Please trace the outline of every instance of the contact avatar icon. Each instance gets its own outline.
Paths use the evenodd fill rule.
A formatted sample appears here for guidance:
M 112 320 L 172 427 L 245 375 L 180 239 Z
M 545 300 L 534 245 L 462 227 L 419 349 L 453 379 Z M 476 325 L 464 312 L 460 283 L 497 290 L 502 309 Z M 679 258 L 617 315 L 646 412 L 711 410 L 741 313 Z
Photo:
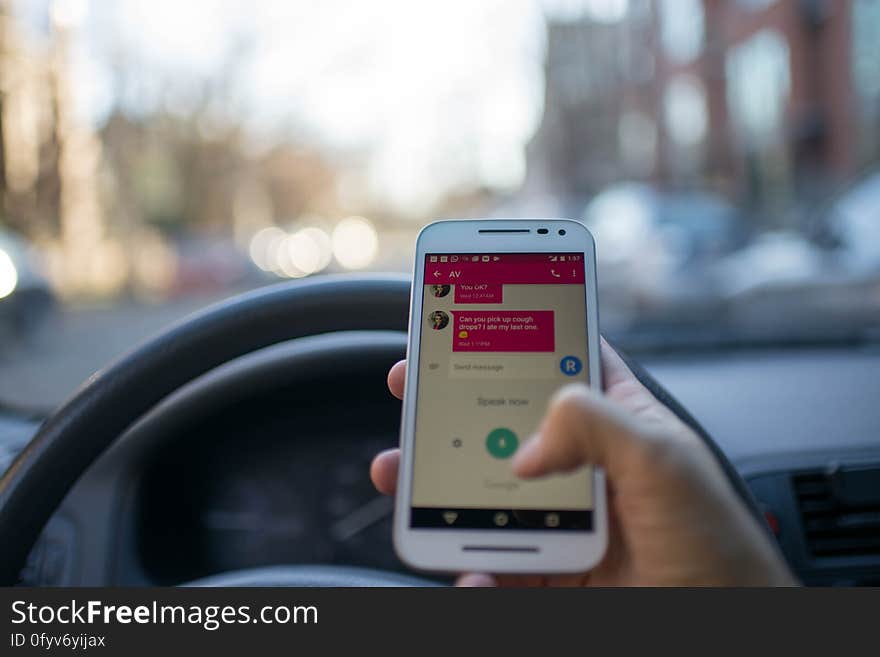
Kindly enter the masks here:
M 565 356 L 560 362 L 560 369 L 562 373 L 568 376 L 574 376 L 580 373 L 582 369 L 582 364 L 580 359 L 574 356 Z

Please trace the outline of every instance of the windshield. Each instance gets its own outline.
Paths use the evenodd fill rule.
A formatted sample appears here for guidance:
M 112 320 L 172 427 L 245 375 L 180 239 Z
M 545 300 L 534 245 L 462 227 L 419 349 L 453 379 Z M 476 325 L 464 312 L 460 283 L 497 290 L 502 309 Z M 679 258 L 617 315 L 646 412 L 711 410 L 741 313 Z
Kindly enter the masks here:
M 602 330 L 625 348 L 659 350 L 860 341 L 878 336 L 880 316 L 880 0 L 805 2 L 790 0 L 447 0 L 443 2 L 242 0 L 0 0 L 0 401 L 26 407 L 51 407 L 102 366 L 149 335 L 214 300 L 277 281 L 343 271 L 411 271 L 414 235 L 429 220 L 459 217 L 566 217 L 584 221 L 597 238 Z

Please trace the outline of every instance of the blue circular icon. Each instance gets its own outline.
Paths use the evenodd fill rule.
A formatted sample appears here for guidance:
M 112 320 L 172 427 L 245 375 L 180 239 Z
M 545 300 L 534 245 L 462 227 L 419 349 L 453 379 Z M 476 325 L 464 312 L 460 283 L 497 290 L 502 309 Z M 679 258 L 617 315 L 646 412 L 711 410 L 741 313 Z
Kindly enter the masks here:
M 582 368 L 582 364 L 580 359 L 574 356 L 565 356 L 560 362 L 560 369 L 562 373 L 568 376 L 575 376 L 581 372 Z

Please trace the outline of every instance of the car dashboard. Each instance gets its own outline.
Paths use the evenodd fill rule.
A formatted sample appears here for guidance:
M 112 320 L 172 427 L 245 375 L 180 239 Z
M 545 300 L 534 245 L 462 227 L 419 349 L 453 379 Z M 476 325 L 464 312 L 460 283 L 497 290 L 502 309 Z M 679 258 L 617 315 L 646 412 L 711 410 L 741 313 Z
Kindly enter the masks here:
M 376 493 L 367 476 L 372 455 L 396 444 L 401 405 L 385 391 L 384 372 L 404 346 L 401 334 L 386 334 L 386 351 L 364 358 L 360 372 L 314 371 L 290 380 L 261 371 L 259 385 L 239 386 L 214 382 L 213 404 L 189 404 L 198 410 L 131 430 L 84 474 L 45 528 L 22 574 L 22 583 L 33 585 L 173 585 L 219 572 L 272 564 L 348 564 L 405 572 L 391 547 L 391 500 Z M 785 555 L 804 583 L 820 585 L 880 584 L 880 382 L 880 350 L 851 346 L 843 348 L 741 351 L 653 356 L 639 360 L 705 426 L 747 481 L 764 512 Z M 37 429 L 37 422 L 0 416 L 0 440 L 7 461 Z M 258 357 L 268 364 L 287 348 L 279 345 Z
M 145 470 L 140 485 L 133 490 L 132 509 L 135 514 L 135 545 L 143 568 L 153 582 L 169 584 L 224 571 L 275 564 L 335 563 L 395 570 L 403 569 L 390 546 L 392 499 L 378 495 L 367 476 L 372 456 L 396 443 L 393 420 L 400 415 L 395 403 L 385 399 L 364 399 L 352 404 L 342 418 L 332 400 L 282 396 L 251 401 L 246 408 L 232 407 L 199 427 L 182 449 L 157 455 Z

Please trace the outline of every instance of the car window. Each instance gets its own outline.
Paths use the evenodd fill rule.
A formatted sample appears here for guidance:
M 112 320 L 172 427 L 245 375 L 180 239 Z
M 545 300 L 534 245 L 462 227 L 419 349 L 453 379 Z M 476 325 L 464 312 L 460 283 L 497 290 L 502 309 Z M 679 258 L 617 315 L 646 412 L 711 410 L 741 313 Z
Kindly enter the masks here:
M 0 0 L 0 401 L 44 409 L 57 404 L 91 373 L 147 336 L 211 301 L 271 283 L 336 272 L 410 271 L 415 235 L 429 220 L 459 217 L 567 217 L 585 222 L 597 237 L 603 330 L 623 346 L 645 351 L 872 340 L 880 317 L 880 0 L 723 2 L 696 0 L 450 0 L 444 2 L 243 0 Z

